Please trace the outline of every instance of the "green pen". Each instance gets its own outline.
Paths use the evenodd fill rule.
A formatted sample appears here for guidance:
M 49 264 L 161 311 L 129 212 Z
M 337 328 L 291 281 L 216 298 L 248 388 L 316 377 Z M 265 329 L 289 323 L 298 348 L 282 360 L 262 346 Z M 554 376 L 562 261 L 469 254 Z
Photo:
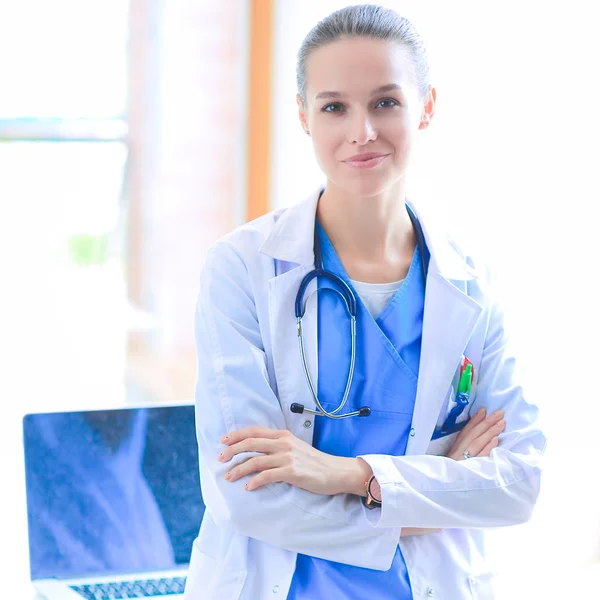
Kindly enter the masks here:
M 468 363 L 460 377 L 458 388 L 458 393 L 463 393 L 470 394 L 471 390 L 472 370 L 473 369 L 472 364 Z

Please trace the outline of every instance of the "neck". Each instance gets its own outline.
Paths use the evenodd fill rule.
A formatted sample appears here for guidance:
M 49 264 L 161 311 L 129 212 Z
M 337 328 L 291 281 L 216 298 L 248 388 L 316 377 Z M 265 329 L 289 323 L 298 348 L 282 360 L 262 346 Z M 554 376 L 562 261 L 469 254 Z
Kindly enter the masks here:
M 407 256 L 412 256 L 415 245 L 415 236 L 411 221 L 405 206 L 405 183 L 403 179 L 377 196 L 363 197 L 353 195 L 329 182 L 318 204 L 317 217 L 340 256 L 350 260 L 358 260 L 377 263 L 382 261 L 387 262 L 405 261 Z

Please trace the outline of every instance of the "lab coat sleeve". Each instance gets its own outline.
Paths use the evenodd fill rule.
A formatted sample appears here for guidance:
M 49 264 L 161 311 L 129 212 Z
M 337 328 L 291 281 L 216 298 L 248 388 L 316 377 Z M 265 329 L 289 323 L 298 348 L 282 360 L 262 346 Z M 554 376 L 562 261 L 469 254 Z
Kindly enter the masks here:
M 375 528 L 367 516 L 368 511 L 357 496 L 345 494 L 330 496 L 315 494 L 286 483 L 276 483 L 248 492 L 243 488 L 250 476 L 231 483 L 223 478 L 233 466 L 254 455 L 249 453 L 239 455 L 231 462 L 223 464 L 216 460 L 225 447 L 219 440 L 229 431 L 252 426 L 285 429 L 284 417 L 278 400 L 269 382 L 266 359 L 251 281 L 246 265 L 235 249 L 223 241 L 218 243 L 210 250 L 201 275 L 201 288 L 197 304 L 195 333 L 198 358 L 196 397 L 196 426 L 199 449 L 201 485 L 206 508 L 220 526 L 284 549 L 342 563 L 378 570 L 387 570 L 391 565 L 399 540 L 400 528 Z
M 369 455 L 361 457 L 368 462 L 381 486 L 382 509 L 371 516 L 376 527 L 477 528 L 492 528 L 524 523 L 530 518 L 539 493 L 542 459 L 547 441 L 540 428 L 538 408 L 524 399 L 523 390 L 515 380 L 515 360 L 510 351 L 502 312 L 497 303 L 490 300 L 487 332 L 483 349 L 476 392 L 478 405 L 486 407 L 489 414 L 497 410 L 505 410 L 506 429 L 499 437 L 499 444 L 488 457 L 477 457 L 459 461 L 436 455 L 418 455 L 398 457 L 381 455 Z

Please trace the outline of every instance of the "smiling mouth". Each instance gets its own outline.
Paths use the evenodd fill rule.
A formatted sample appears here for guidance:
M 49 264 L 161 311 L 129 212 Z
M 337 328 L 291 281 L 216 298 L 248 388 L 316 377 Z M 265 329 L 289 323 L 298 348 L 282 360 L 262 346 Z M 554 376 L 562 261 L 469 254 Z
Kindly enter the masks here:
M 387 158 L 390 154 L 381 154 L 363 159 L 358 157 L 353 159 L 348 159 L 343 162 L 347 165 L 353 168 L 362 169 L 367 169 L 372 168 L 377 166 Z

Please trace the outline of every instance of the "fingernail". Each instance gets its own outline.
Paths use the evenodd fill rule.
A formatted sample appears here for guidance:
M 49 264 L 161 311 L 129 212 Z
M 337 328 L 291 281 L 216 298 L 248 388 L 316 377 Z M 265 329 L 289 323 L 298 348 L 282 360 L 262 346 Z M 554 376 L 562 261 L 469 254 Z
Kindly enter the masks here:
M 483 407 L 478 410 L 477 414 L 480 415 L 484 413 L 485 413 L 486 409 Z
M 498 428 L 499 427 L 503 427 L 505 424 L 505 420 L 503 419 L 501 420 L 497 423 Z
M 494 413 L 494 416 L 500 416 L 504 414 L 504 411 L 500 410 Z
M 229 435 L 224 436 L 221 440 L 221 443 L 226 443 L 229 439 Z
M 223 453 L 222 453 L 218 456 L 218 460 L 221 461 L 222 461 L 223 457 Z
M 249 484 L 245 484 L 244 488 L 245 490 L 249 490 L 250 488 L 249 489 Z
M 225 479 L 228 480 L 231 478 L 231 472 L 229 472 L 225 475 Z

